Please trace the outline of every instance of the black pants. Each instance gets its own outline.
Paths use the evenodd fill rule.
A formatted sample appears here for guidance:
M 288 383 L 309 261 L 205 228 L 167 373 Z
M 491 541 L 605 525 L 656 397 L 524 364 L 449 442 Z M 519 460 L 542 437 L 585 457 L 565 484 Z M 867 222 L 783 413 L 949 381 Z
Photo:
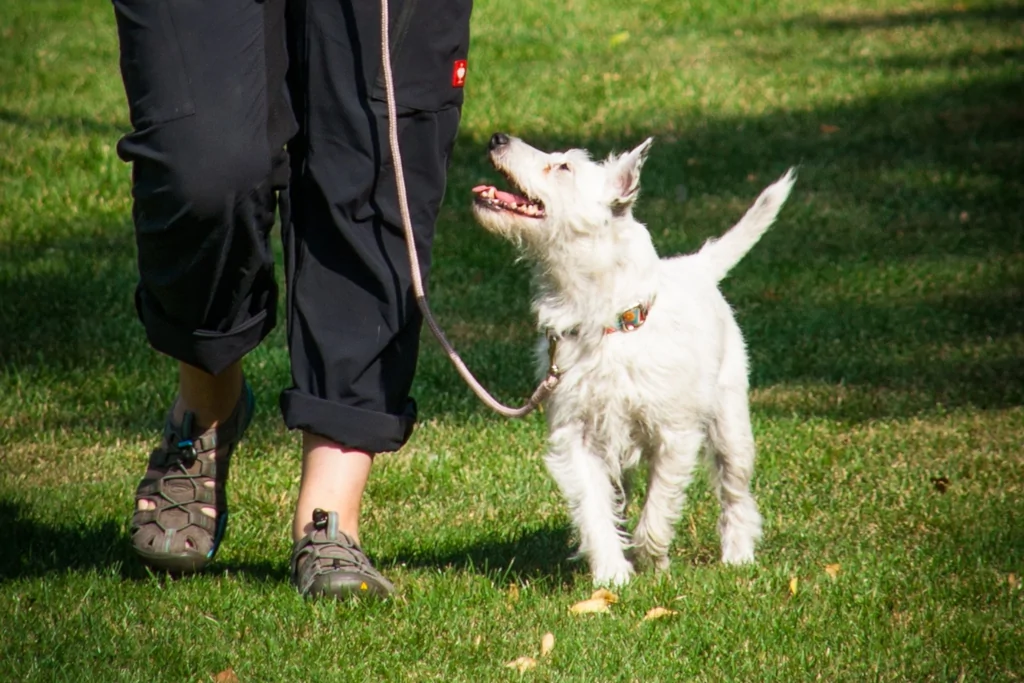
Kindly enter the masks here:
M 288 338 L 293 385 L 280 396 L 285 423 L 350 446 L 376 452 L 397 449 L 408 439 L 416 416 L 409 392 L 416 364 L 421 321 L 413 299 L 391 165 L 380 66 L 380 5 L 352 0 L 113 0 L 121 48 L 121 65 L 133 130 L 118 143 L 119 156 L 132 163 L 134 211 L 140 279 L 135 302 L 150 343 L 159 351 L 216 375 L 260 343 L 275 324 L 276 292 L 269 235 L 279 210 L 285 247 Z M 400 144 L 421 265 L 428 272 L 434 225 L 444 192 L 447 166 L 460 118 L 463 91 L 453 74 L 457 61 L 466 59 L 471 0 L 392 0 L 391 50 L 399 109 Z

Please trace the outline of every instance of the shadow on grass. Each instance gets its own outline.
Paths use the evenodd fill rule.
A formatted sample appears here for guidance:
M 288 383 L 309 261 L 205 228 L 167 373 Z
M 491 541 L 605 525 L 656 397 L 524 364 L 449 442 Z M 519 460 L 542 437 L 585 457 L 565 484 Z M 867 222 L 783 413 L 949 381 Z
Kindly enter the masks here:
M 53 230 L 43 229 L 34 243 L 11 245 L 8 263 L 0 269 L 0 368 L 45 368 L 51 371 L 93 366 L 118 365 L 138 357 L 144 343 L 144 334 L 134 315 L 133 293 L 137 277 L 134 270 L 134 244 L 130 225 L 104 226 L 73 223 Z M 58 238 L 49 237 L 55 232 L 61 234 L 69 231 L 85 234 Z
M 512 539 L 479 537 L 463 545 L 426 551 L 414 547 L 397 551 L 393 555 L 375 557 L 381 567 L 396 565 L 420 569 L 453 569 L 478 573 L 487 577 L 498 586 L 513 582 L 549 583 L 556 588 L 571 585 L 576 575 L 586 573 L 586 564 L 571 559 L 570 532 L 569 527 L 544 527 L 527 531 Z
M 99 121 L 82 117 L 55 116 L 47 117 L 31 117 L 24 114 L 6 109 L 0 109 L 0 122 L 22 128 L 35 133 L 46 131 L 53 131 L 62 133 L 66 135 L 95 135 L 114 140 L 130 131 L 130 127 L 126 124 Z
M 0 582 L 67 572 L 81 572 L 116 573 L 125 581 L 148 581 L 156 578 L 162 581 L 171 578 L 164 574 L 151 572 L 139 561 L 132 550 L 127 533 L 120 524 L 108 520 L 98 522 L 92 519 L 60 526 L 41 523 L 27 517 L 15 502 L 0 500 L 0 547 L 5 549 L 0 555 Z M 254 562 L 222 562 L 218 561 L 195 577 L 212 576 L 227 573 L 237 574 L 258 582 L 288 582 L 289 575 L 286 563 Z
M 807 15 L 785 22 L 786 25 L 804 28 L 817 28 L 830 31 L 841 31 L 911 27 L 917 27 L 928 24 L 947 23 L 1010 22 L 1024 20 L 1024 8 L 1014 3 L 1000 3 L 972 7 L 962 6 L 955 8 L 938 10 L 934 9 L 915 9 L 894 12 L 888 11 L 884 13 L 867 11 L 844 17 L 825 17 L 818 15 Z
M 212 579 L 225 574 L 260 583 L 286 584 L 290 581 L 287 563 L 218 561 L 205 571 L 182 579 L 148 571 L 133 554 L 126 534 L 119 524 L 109 521 L 52 526 L 26 518 L 16 503 L 0 500 L 0 547 L 7 549 L 0 556 L 0 583 L 57 574 L 93 572 L 118 575 L 122 581 L 135 582 Z M 525 530 L 514 538 L 476 537 L 472 540 L 435 549 L 403 548 L 391 554 L 374 554 L 374 563 L 385 572 L 396 566 L 422 570 L 451 569 L 485 576 L 496 586 L 527 583 L 560 591 L 587 577 L 586 563 L 572 558 L 571 530 L 566 526 L 549 526 Z M 939 532 L 915 538 L 913 548 L 952 571 L 986 566 L 997 572 L 1016 572 L 1024 558 L 1024 520 L 1013 502 L 988 499 L 970 508 L 934 505 L 920 520 Z M 719 564 L 716 537 L 711 545 L 683 547 L 686 542 L 678 539 L 674 547 L 676 567 L 713 567 Z M 784 539 L 778 537 L 769 540 L 778 546 Z
M 50 525 L 29 518 L 17 503 L 0 499 L 0 547 L 7 549 L 0 556 L 0 582 L 70 572 L 116 573 L 124 581 L 166 580 L 166 575 L 149 571 L 133 553 L 126 530 L 119 523 L 91 519 L 65 525 Z M 447 547 L 436 551 L 408 548 L 389 555 L 374 556 L 375 563 L 386 571 L 389 566 L 399 565 L 413 568 L 448 569 L 481 573 L 501 585 L 510 581 L 552 582 L 556 585 L 569 585 L 576 573 L 585 572 L 585 565 L 570 560 L 569 528 L 555 527 L 530 530 L 513 539 L 505 540 L 483 537 L 459 547 Z M 195 577 L 211 577 L 227 573 L 258 582 L 289 582 L 289 569 L 286 562 L 236 562 L 219 560 Z

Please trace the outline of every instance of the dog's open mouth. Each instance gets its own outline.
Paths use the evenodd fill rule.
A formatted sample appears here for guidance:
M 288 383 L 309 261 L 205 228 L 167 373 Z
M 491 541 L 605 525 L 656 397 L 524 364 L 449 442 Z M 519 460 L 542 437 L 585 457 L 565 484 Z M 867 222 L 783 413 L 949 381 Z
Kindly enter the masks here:
M 530 199 L 524 196 L 500 190 L 493 186 L 481 185 L 473 188 L 476 203 L 492 210 L 506 211 L 531 218 L 539 218 L 544 216 L 544 207 L 542 202 Z

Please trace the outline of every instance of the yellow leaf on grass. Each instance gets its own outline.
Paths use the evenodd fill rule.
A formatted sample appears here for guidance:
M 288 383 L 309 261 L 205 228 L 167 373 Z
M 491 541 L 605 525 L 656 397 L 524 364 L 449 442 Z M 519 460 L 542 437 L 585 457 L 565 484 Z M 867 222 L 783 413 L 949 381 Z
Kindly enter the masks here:
M 507 598 L 510 603 L 515 603 L 519 601 L 520 595 L 519 588 L 517 584 L 513 583 L 509 585 L 507 594 Z
M 1013 573 L 1009 573 L 1007 577 L 1007 582 L 1011 590 L 1019 588 L 1020 584 L 1019 578 Z
M 833 564 L 828 564 L 823 567 L 825 571 L 831 579 L 836 579 L 840 571 L 841 566 L 838 562 Z
M 505 666 L 509 668 L 513 668 L 517 670 L 521 673 L 534 668 L 537 666 L 536 660 L 527 656 L 522 656 L 505 664 Z
M 603 612 L 608 611 L 610 605 L 617 603 L 619 599 L 617 595 L 603 588 L 594 591 L 589 599 L 577 603 L 570 608 L 570 613 L 577 614 Z
M 678 614 L 678 611 L 659 606 L 651 609 L 644 615 L 643 621 L 647 621 L 664 618 Z
M 609 40 L 609 46 L 614 47 L 620 45 L 628 41 L 630 37 L 630 33 L 627 31 L 621 31 L 611 36 Z
M 798 586 L 798 581 L 797 577 L 792 577 L 789 582 L 789 590 L 790 594 L 795 596 L 797 592 Z
M 570 613 L 575 614 L 581 614 L 607 612 L 609 609 L 609 602 L 603 599 L 597 598 L 593 598 L 576 603 L 570 609 Z
M 547 656 L 553 649 L 555 645 L 555 638 L 552 632 L 548 632 L 543 635 L 541 643 L 540 655 L 543 657 Z
M 230 667 L 214 675 L 214 683 L 238 683 L 238 679 L 232 667 Z

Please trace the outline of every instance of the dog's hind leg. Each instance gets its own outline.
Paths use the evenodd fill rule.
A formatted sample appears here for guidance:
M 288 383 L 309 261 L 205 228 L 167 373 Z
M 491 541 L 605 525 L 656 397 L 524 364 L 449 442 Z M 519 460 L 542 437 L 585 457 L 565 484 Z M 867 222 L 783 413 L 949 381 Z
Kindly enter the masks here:
M 632 564 L 626 559 L 624 552 L 626 541 L 621 531 L 621 493 L 614 484 L 607 463 L 586 444 L 580 424 L 573 423 L 553 429 L 550 438 L 551 451 L 545 458 L 545 464 L 566 498 L 572 519 L 580 537 L 580 554 L 587 558 L 595 585 L 623 585 L 629 581 L 634 572 Z
M 719 499 L 722 508 L 719 524 L 723 563 L 740 564 L 754 561 L 754 547 L 761 534 L 762 521 L 755 501 L 750 491 L 750 483 L 754 468 L 755 450 L 746 391 L 737 387 L 722 390 L 717 414 L 709 426 L 710 446 L 707 450 L 711 483 Z
M 649 559 L 658 570 L 667 570 L 669 564 L 668 551 L 675 534 L 675 527 L 681 515 L 685 491 L 691 480 L 694 467 L 704 436 L 701 431 L 695 429 L 682 431 L 661 430 L 650 456 L 647 494 L 641 516 L 633 535 L 633 544 L 642 559 Z

